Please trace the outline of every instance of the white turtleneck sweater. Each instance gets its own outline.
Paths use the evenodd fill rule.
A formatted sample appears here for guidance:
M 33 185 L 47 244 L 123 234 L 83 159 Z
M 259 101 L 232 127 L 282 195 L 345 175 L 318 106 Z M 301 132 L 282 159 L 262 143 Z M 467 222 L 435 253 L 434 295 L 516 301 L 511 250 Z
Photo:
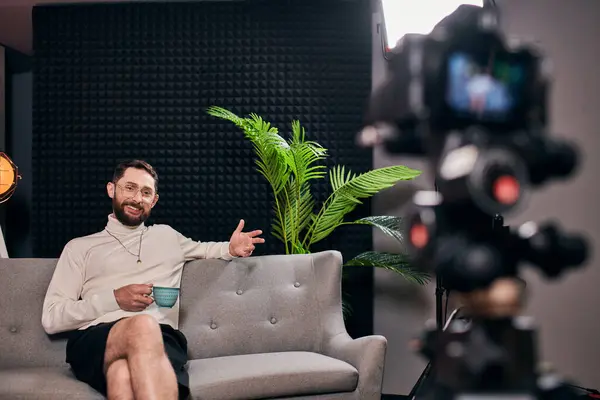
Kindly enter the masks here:
M 83 329 L 104 322 L 111 322 L 121 318 L 141 314 L 149 314 L 155 317 L 159 323 L 168 324 L 177 330 L 179 315 L 179 301 L 171 308 L 159 308 L 154 302 L 142 312 L 130 312 L 121 310 L 114 295 L 114 290 L 130 284 L 151 284 L 155 286 L 180 287 L 183 266 L 186 261 L 197 259 L 219 258 L 229 260 L 233 258 L 229 252 L 229 242 L 198 242 L 186 237 L 167 225 L 160 225 L 129 227 L 122 224 L 111 213 L 104 231 L 74 239 L 67 243 L 58 261 L 43 304 L 42 325 L 47 333 L 52 334 L 70 330 Z M 141 264 L 137 264 L 140 236 L 142 237 L 140 258 Z

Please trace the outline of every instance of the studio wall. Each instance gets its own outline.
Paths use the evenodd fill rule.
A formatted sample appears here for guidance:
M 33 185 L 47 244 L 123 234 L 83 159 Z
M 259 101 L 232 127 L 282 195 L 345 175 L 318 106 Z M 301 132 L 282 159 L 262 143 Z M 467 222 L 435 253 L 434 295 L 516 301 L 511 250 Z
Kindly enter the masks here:
M 265 1 L 259 2 L 184 2 L 38 6 L 33 9 L 34 44 L 33 131 L 33 254 L 37 257 L 57 257 L 69 239 L 102 230 L 112 207 L 104 188 L 117 161 L 128 158 L 143 158 L 155 166 L 160 176 L 160 199 L 149 223 L 167 223 L 182 233 L 197 240 L 228 240 L 241 217 L 245 219 L 247 229 L 270 231 L 270 191 L 264 179 L 255 171 L 252 148 L 239 130 L 228 123 L 206 115 L 205 109 L 214 104 L 241 114 L 257 113 L 278 127 L 283 134 L 290 131 L 291 119 L 299 118 L 309 135 L 330 150 L 330 164 L 343 164 L 359 173 L 372 168 L 372 152 L 356 148 L 354 140 L 371 86 L 371 52 L 369 2 Z M 350 271 L 346 286 L 354 312 L 352 333 L 359 336 L 372 332 L 372 270 L 365 268 Z M 370 229 L 342 229 L 312 250 L 339 249 L 347 259 L 372 247 Z M 254 254 L 282 253 L 283 248 L 271 239 Z M 331 191 L 327 180 L 315 186 L 316 197 L 323 201 Z M 371 204 L 367 202 L 354 216 L 367 216 Z

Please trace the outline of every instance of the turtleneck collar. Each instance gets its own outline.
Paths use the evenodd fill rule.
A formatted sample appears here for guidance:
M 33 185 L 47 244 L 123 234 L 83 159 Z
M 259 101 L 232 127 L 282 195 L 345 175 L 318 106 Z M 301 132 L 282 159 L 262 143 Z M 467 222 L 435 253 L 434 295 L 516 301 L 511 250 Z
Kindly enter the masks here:
M 108 221 L 106 227 L 107 231 L 113 234 L 119 234 L 126 235 L 135 232 L 139 232 L 145 228 L 144 222 L 137 226 L 128 226 L 121 223 L 113 214 L 108 214 Z

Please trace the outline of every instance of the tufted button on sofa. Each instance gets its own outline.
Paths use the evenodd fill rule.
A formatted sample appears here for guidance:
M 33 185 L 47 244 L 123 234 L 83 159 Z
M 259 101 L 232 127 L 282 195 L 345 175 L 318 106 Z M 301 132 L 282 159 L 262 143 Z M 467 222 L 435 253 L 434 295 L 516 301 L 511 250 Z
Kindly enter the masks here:
M 283 255 L 252 257 L 228 262 L 221 260 L 196 260 L 185 264 L 181 286 L 179 329 L 187 336 L 189 359 L 188 367 L 192 399 L 223 400 L 276 398 L 295 399 L 380 399 L 386 341 L 384 337 L 376 335 L 353 339 L 346 333 L 341 310 L 341 255 L 334 250 L 307 255 Z M 65 361 L 66 337 L 46 335 L 41 325 L 42 302 L 56 263 L 55 259 L 0 259 L 0 399 L 102 399 L 101 395 L 74 378 Z

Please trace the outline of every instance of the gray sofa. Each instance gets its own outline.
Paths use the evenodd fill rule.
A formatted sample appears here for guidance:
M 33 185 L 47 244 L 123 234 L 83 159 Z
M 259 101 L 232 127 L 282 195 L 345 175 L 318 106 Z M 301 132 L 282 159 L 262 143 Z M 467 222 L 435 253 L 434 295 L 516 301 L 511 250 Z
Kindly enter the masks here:
M 193 399 L 227 400 L 271 398 L 302 399 L 379 399 L 386 348 L 386 338 L 374 335 L 353 340 L 346 332 L 341 311 L 341 255 L 333 250 L 309 255 L 281 255 L 254 257 L 227 262 L 220 260 L 201 260 L 188 262 L 184 268 L 181 289 L 180 328 L 188 338 L 190 383 Z M 52 259 L 0 259 L 0 399 L 90 399 L 103 398 L 98 393 L 74 379 L 65 361 L 65 336 L 48 337 L 41 326 L 42 302 L 56 262 Z

